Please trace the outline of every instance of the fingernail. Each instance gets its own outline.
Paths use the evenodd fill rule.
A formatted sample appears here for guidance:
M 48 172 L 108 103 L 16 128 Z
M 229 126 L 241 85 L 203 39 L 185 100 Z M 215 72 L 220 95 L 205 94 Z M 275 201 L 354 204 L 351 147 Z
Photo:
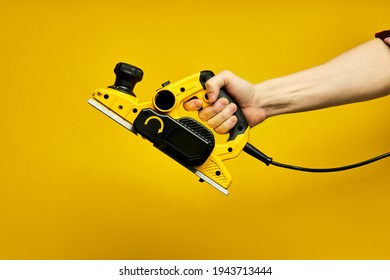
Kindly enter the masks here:
M 208 93 L 207 94 L 207 98 L 209 101 L 214 99 L 214 93 L 212 92 Z
M 229 105 L 229 103 L 228 99 L 224 98 L 220 98 L 218 99 L 221 105 L 225 106 Z

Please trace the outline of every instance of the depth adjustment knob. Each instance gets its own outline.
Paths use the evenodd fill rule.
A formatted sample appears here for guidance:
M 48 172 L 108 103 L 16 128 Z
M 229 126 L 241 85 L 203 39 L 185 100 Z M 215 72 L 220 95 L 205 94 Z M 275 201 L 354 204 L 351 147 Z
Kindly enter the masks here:
M 143 77 L 143 71 L 139 68 L 132 65 L 120 62 L 115 67 L 114 72 L 116 76 L 116 79 L 114 85 L 108 87 L 134 96 L 136 96 L 133 91 L 134 88 L 136 84 L 137 83 L 141 81 Z

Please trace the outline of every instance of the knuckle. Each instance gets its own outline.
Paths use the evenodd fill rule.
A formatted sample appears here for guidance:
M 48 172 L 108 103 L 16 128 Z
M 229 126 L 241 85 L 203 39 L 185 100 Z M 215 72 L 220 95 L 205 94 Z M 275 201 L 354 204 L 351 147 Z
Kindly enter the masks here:
M 216 110 L 220 111 L 228 105 L 229 105 L 229 100 L 228 100 L 224 97 L 220 98 L 215 102 L 215 107 L 217 107 Z
M 213 128 L 213 129 L 217 127 L 216 123 L 214 123 L 216 122 L 212 120 L 214 119 L 211 119 L 207 121 L 207 123 L 209 126 L 209 127 Z
M 208 79 L 205 83 L 205 87 L 208 88 L 212 86 L 213 85 L 213 81 L 211 77 L 210 79 Z
M 223 123 L 213 129 L 219 134 L 223 134 L 229 132 L 234 126 L 237 122 L 237 118 L 234 116 L 231 117 L 223 122 Z
M 224 132 L 219 128 L 221 127 L 218 127 L 213 130 L 219 134 L 223 134 Z
M 227 129 L 222 125 L 219 126 L 215 128 L 214 127 L 214 131 L 218 133 L 219 134 L 223 134 L 227 132 L 229 130 L 225 130 Z
M 236 106 L 233 104 L 229 104 L 222 112 L 223 117 L 226 119 L 230 118 L 235 112 L 236 110 Z
M 231 76 L 232 74 L 233 73 L 229 70 L 224 70 L 219 74 L 226 76 Z
M 199 112 L 198 115 L 200 119 L 200 120 L 204 122 L 208 120 L 205 115 L 205 114 L 203 110 Z
M 237 105 L 234 103 L 230 103 L 227 108 L 228 108 L 227 110 L 232 114 L 234 114 L 237 110 Z

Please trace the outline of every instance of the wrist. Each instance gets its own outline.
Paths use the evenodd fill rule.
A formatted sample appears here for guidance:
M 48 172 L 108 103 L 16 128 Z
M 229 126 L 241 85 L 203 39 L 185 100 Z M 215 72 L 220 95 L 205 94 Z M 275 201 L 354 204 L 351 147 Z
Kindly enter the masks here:
M 270 117 L 286 113 L 288 109 L 291 104 L 291 99 L 287 98 L 286 89 L 283 89 L 282 86 L 283 81 L 279 78 L 274 78 L 276 79 L 267 80 L 255 85 L 256 100 L 255 103 L 259 111 L 263 116 L 264 120 Z
M 263 81 L 262 83 L 256 84 L 253 85 L 253 97 L 251 102 L 251 106 L 248 108 L 251 108 L 249 112 L 252 117 L 251 126 L 254 126 L 264 121 L 268 118 L 272 116 L 272 111 L 271 109 L 267 107 L 267 103 L 268 95 L 267 87 Z

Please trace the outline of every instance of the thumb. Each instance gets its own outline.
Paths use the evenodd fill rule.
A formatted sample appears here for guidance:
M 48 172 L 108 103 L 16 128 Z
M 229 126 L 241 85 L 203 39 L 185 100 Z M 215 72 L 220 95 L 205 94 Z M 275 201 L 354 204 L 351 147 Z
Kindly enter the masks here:
M 230 78 L 231 72 L 225 70 L 209 79 L 206 83 L 205 86 L 206 86 L 206 90 L 210 103 L 214 103 L 218 98 L 219 93 L 221 88 L 228 86 L 230 82 Z

